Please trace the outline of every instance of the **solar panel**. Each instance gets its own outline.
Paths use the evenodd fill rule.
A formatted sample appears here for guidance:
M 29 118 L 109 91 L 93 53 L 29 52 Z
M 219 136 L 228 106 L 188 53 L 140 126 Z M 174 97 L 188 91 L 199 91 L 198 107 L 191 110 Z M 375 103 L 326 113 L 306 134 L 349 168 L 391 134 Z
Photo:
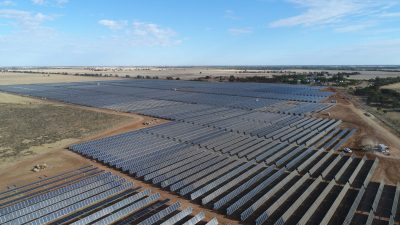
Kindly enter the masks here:
M 323 150 L 314 151 L 322 146 L 326 149 L 336 150 L 356 131 L 348 129 L 340 130 L 338 127 L 342 121 L 312 117 L 310 113 L 322 111 L 334 105 L 321 102 L 333 93 L 322 91 L 322 87 L 315 87 L 275 84 L 228 83 L 224 84 L 181 81 L 147 80 L 104 81 L 100 86 L 93 82 L 81 83 L 1 86 L 2 90 L 82 105 L 128 112 L 132 112 L 173 120 L 166 123 L 131 132 L 74 145 L 69 148 L 82 155 L 126 172 L 135 177 L 178 193 L 189 199 L 201 199 L 202 204 L 218 209 L 225 208 L 230 215 L 239 210 L 241 219 L 257 218 L 255 222 L 259 224 L 266 221 L 295 190 L 284 190 L 284 196 L 274 196 L 281 187 L 293 182 L 293 188 L 302 188 L 311 181 L 310 174 L 315 178 L 340 182 L 343 188 L 333 203 L 332 212 L 339 203 L 349 185 L 355 190 L 364 188 L 369 182 L 378 161 L 357 158 L 344 158 Z M 131 220 L 166 222 L 173 218 L 182 223 L 187 211 L 178 212 L 169 218 L 156 216 L 155 208 L 163 208 L 155 195 L 147 197 L 132 193 L 123 200 L 106 201 L 132 187 L 126 181 L 90 168 L 84 168 L 88 176 L 70 172 L 55 178 L 0 193 L 0 221 L 12 223 L 49 223 L 53 221 L 61 221 L 60 217 L 70 216 L 68 223 L 127 223 Z M 295 201 L 276 223 L 284 223 L 300 203 Z M 52 186 L 51 182 L 66 178 L 68 181 L 59 186 Z M 316 205 L 310 205 L 309 214 L 317 211 Z M 328 220 L 336 215 L 329 212 L 324 216 Z M 24 191 L 28 194 L 28 198 L 16 196 Z M 195 224 L 200 216 L 188 219 Z M 99 202 L 109 203 L 100 210 Z M 93 211 L 83 212 L 91 207 Z M 301 221 L 307 223 L 309 218 Z M 210 224 L 217 223 L 213 219 Z

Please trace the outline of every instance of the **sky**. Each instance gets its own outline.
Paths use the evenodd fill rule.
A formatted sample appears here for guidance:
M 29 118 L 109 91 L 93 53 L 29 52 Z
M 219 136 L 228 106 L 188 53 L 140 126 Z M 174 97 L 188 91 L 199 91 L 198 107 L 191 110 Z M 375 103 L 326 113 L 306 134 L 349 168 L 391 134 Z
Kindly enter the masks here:
M 159 66 L 222 65 L 400 65 L 400 0 L 208 0 L 11 0 L 0 0 L 0 66 Z

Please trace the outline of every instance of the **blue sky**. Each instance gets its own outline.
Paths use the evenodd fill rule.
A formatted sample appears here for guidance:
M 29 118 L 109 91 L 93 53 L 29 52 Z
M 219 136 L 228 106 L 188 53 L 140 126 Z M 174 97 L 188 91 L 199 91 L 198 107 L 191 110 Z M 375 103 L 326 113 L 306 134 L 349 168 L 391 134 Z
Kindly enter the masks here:
M 396 0 L 209 0 L 124 0 L 0 0 L 0 66 L 69 66 L 92 65 L 339 65 L 400 64 L 400 1 Z

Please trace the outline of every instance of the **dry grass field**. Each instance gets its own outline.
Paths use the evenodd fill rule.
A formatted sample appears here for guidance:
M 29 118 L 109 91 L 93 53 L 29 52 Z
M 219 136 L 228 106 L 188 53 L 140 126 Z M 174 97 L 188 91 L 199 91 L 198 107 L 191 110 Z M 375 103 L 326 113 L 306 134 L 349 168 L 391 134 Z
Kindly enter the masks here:
M 161 79 L 165 79 L 168 77 L 178 78 L 185 80 L 189 80 L 201 77 L 209 76 L 212 77 L 228 77 L 232 75 L 237 76 L 245 77 L 246 76 L 266 76 L 270 77 L 273 75 L 278 75 L 278 73 L 269 73 L 262 71 L 255 71 L 247 73 L 239 73 L 240 70 L 228 69 L 200 68 L 150 68 L 146 69 L 140 68 L 110 69 L 99 69 L 95 71 L 87 69 L 81 68 L 73 68 L 57 69 L 51 68 L 53 69 L 28 69 L 31 71 L 48 74 L 47 73 L 53 74 L 56 73 L 67 73 L 72 75 L 77 74 L 99 74 L 108 76 L 112 76 L 107 79 L 112 79 L 116 76 L 121 77 L 126 77 L 126 75 L 131 77 L 144 76 L 157 77 Z M 13 73 L 6 72 L 5 74 L 12 75 Z
M 4 72 L 0 72 L 0 85 L 7 85 L 24 84 L 47 83 L 54 83 L 71 82 L 94 81 L 108 80 L 119 79 L 114 77 L 100 77 L 78 76 L 67 75 L 49 74 L 40 74 L 22 73 Z
M 0 94 L 0 99 L 6 98 L 6 102 L 0 101 L 0 124 L 3 124 L 0 128 L 0 162 L 14 160 L 20 157 L 35 154 L 31 147 L 54 143 L 67 139 L 74 139 L 86 136 L 129 121 L 130 117 L 119 116 L 66 106 L 62 105 L 50 104 L 25 100 L 15 103 L 10 102 L 11 97 L 6 94 Z
M 34 181 L 43 176 L 52 176 L 59 173 L 84 166 L 95 163 L 66 149 L 69 145 L 80 142 L 104 137 L 163 123 L 164 121 L 159 119 L 155 120 L 152 118 L 129 113 L 124 113 L 107 110 L 76 106 L 49 101 L 44 101 L 32 98 L 24 97 L 0 92 L 0 137 L 0 189 L 5 190 L 6 186 L 11 184 L 18 185 Z M 35 165 L 44 163 L 47 164 L 49 168 L 37 173 L 31 171 Z M 151 125 L 143 125 L 149 122 L 151 122 Z
M 393 83 L 395 84 L 385 85 L 387 86 L 382 86 L 381 89 L 386 89 L 397 90 L 395 91 L 400 92 L 400 83 Z
M 232 75 L 238 77 L 266 76 L 271 77 L 275 75 L 282 75 L 279 70 L 242 70 L 225 68 L 203 67 L 189 67 L 185 68 L 161 67 L 119 67 L 121 68 L 113 67 L 100 67 L 93 70 L 87 68 L 73 67 L 68 68 L 59 68 L 37 69 L 21 69 L 18 71 L 23 71 L 25 70 L 44 73 L 67 73 L 72 75 L 77 74 L 94 74 L 92 73 L 113 76 L 124 77 L 128 74 L 130 77 L 143 76 L 148 76 L 152 77 L 156 76 L 162 79 L 169 77 L 178 78 L 188 80 L 207 76 L 214 77 L 227 77 Z M 350 76 L 350 79 L 363 80 L 373 79 L 376 77 L 396 77 L 400 76 L 400 72 L 378 71 L 357 71 L 335 70 L 329 70 L 329 73 L 334 74 L 341 72 L 359 72 L 359 75 Z M 286 69 L 283 71 L 302 73 L 328 71 L 315 69 L 315 70 L 306 69 Z

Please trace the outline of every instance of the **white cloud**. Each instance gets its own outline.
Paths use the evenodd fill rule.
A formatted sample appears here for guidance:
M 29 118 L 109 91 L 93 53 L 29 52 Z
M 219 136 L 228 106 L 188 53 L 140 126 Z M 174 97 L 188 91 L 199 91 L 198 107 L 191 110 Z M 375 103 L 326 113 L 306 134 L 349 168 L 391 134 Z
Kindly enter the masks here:
M 169 28 L 165 28 L 153 23 L 138 22 L 134 22 L 132 32 L 134 43 L 153 46 L 154 45 L 166 46 L 180 44 L 182 40 L 176 39 L 177 33 L 173 30 Z
M 45 2 L 45 0 L 31 0 L 33 4 L 39 5 L 43 5 Z
M 298 15 L 274 21 L 269 24 L 271 28 L 281 27 L 302 26 L 306 27 L 320 25 L 348 25 L 349 20 L 353 22 L 361 19 L 365 20 L 366 18 L 369 20 L 375 19 L 386 10 L 389 9 L 395 5 L 392 0 L 371 1 L 373 0 L 289 0 L 290 3 L 294 4 L 300 8 L 304 9 L 304 12 Z M 359 29 L 362 26 L 369 27 L 365 25 L 358 25 Z
M 254 31 L 250 28 L 246 27 L 244 28 L 232 28 L 228 29 L 228 32 L 232 35 L 238 36 L 239 35 L 249 34 L 253 32 Z
M 51 20 L 55 17 L 39 13 L 35 13 L 27 11 L 17 10 L 7 9 L 3 9 L 5 10 L 0 10 L 0 18 L 4 18 L 10 20 L 12 25 L 13 25 L 23 30 L 31 30 L 40 28 L 45 21 Z
M 53 6 L 62 7 L 70 1 L 68 0 L 31 0 L 32 3 L 36 5 L 48 5 Z
M 239 20 L 240 18 L 240 17 L 236 15 L 235 11 L 228 9 L 229 10 L 225 10 L 224 14 L 224 18 L 232 20 Z
M 118 42 L 136 46 L 168 46 L 180 44 L 183 40 L 178 39 L 178 34 L 172 29 L 163 27 L 157 24 L 138 21 L 136 21 L 129 25 L 127 21 L 123 20 L 120 21 L 105 19 L 98 21 L 99 24 L 108 28 L 114 31 L 111 37 L 106 37 Z
M 333 29 L 337 32 L 342 33 L 354 32 L 364 30 L 367 28 L 373 27 L 376 24 L 370 23 L 359 23 L 361 24 L 356 24 L 340 27 Z
M 13 1 L 9 0 L 3 0 L 5 1 L 0 1 L 0 6 L 14 6 L 15 4 Z
M 98 21 L 99 24 L 108 28 L 112 30 L 118 30 L 123 28 L 127 25 L 127 21 L 123 20 L 124 21 L 120 21 L 105 19 L 103 19 Z
M 400 12 L 386 12 L 381 14 L 380 13 L 380 17 L 385 18 L 391 18 L 400 17 Z

